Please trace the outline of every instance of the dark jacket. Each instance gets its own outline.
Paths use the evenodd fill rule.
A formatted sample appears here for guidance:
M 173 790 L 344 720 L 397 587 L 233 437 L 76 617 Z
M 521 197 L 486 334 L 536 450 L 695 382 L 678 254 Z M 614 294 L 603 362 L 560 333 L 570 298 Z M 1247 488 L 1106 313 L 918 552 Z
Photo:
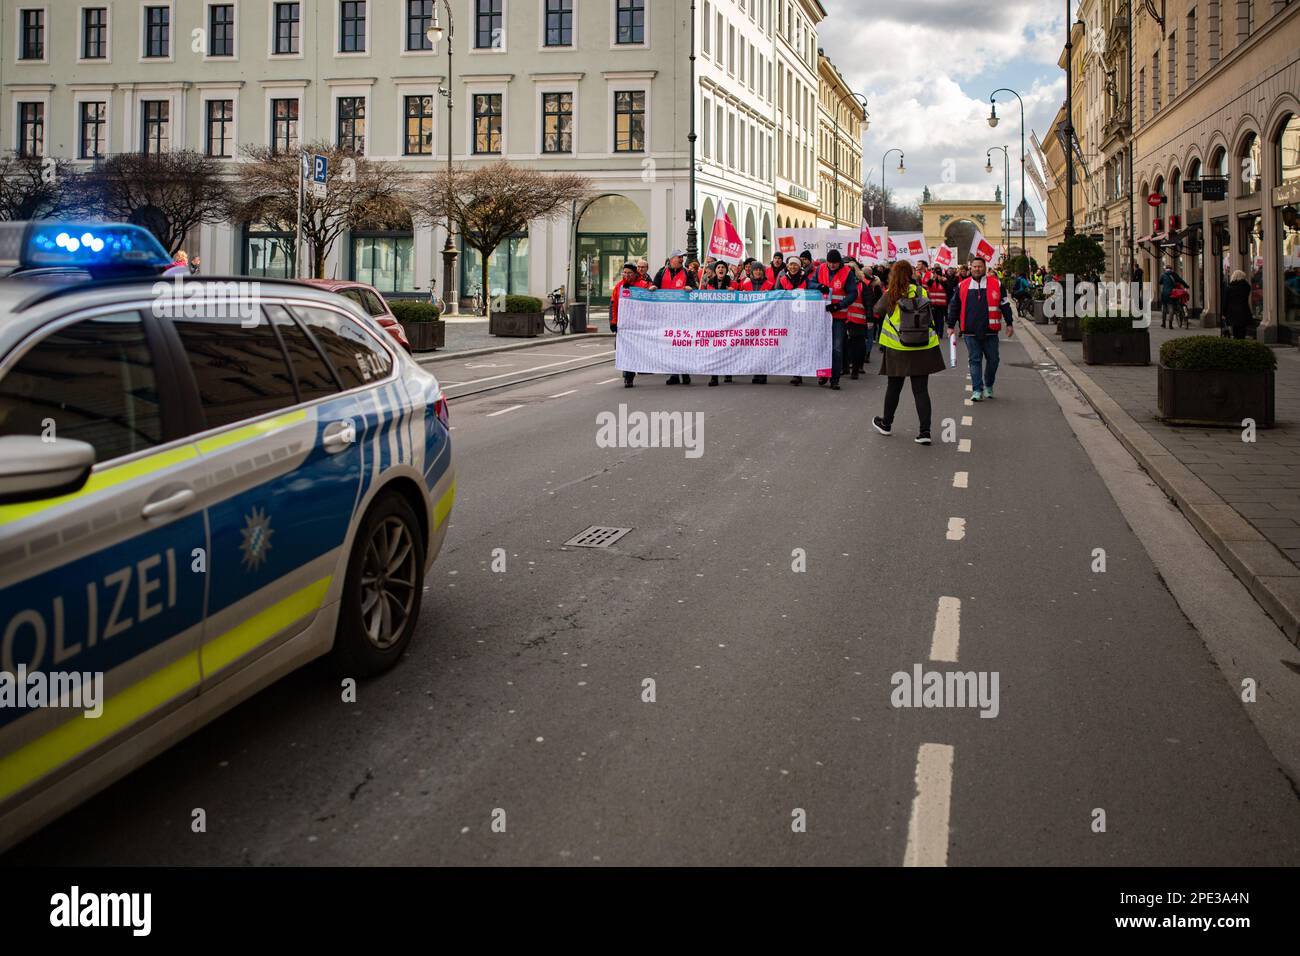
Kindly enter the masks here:
M 832 299 L 827 303 L 831 308 L 827 311 L 844 312 L 858 299 L 859 292 L 857 277 L 851 268 L 845 267 L 847 272 L 842 299 Z M 829 293 L 830 289 L 829 284 L 822 284 L 818 278 L 820 269 L 811 276 L 819 288 Z M 835 270 L 827 264 L 828 276 L 833 277 Z
M 1241 279 L 1230 283 L 1225 288 L 1223 308 L 1224 318 L 1227 323 L 1232 326 L 1242 326 L 1249 325 L 1254 318 L 1250 302 L 1252 290 L 1251 283 L 1247 280 Z
M 1186 287 L 1186 282 L 1177 273 L 1170 270 L 1165 270 L 1160 277 L 1159 283 L 1160 297 L 1162 302 L 1168 302 L 1174 289 L 1178 287 Z

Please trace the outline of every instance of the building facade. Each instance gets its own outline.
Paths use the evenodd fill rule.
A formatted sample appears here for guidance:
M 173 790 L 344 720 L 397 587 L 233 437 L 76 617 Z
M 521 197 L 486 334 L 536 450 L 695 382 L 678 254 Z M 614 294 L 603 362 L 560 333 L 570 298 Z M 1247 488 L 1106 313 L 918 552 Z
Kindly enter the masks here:
M 776 128 L 776 215 L 779 228 L 815 228 L 819 212 L 817 173 L 818 90 L 817 29 L 827 12 L 819 0 L 776 0 L 776 21 L 775 52 L 777 101 L 774 120 Z
M 1099 146 L 1102 169 L 1102 231 L 1105 237 L 1106 271 L 1108 278 L 1123 280 L 1130 275 L 1132 267 L 1130 252 L 1134 207 L 1130 181 L 1130 144 L 1132 129 L 1132 107 L 1130 65 L 1130 22 L 1131 0 L 1102 0 L 1100 28 L 1105 33 L 1102 38 L 1103 112 Z
M 819 228 L 858 228 L 861 223 L 862 197 L 862 137 L 869 121 L 866 109 L 829 58 L 818 49 L 818 116 L 819 126 L 817 144 L 818 176 Z
M 1168 0 L 1158 16 L 1143 5 L 1134 8 L 1135 122 L 1133 151 L 1138 223 L 1138 257 L 1150 281 L 1170 264 L 1192 285 L 1192 306 L 1203 308 L 1206 324 L 1217 325 L 1224 282 L 1240 269 L 1253 285 L 1252 305 L 1262 340 L 1293 342 L 1300 333 L 1300 97 L 1300 3 L 1277 0 Z M 1226 180 L 1224 198 L 1205 191 Z
M 579 298 L 589 275 L 593 299 L 605 298 L 624 260 L 644 256 L 656 265 L 685 243 L 689 207 L 691 96 L 697 111 L 697 199 L 703 247 L 716 209 L 726 207 L 754 256 L 769 250 L 777 216 L 778 184 L 793 203 L 815 202 L 815 27 L 825 12 L 818 3 L 765 0 L 699 0 L 692 31 L 690 0 L 452 0 L 454 31 L 450 83 L 446 39 L 435 49 L 424 34 L 436 10 L 447 27 L 445 6 L 433 0 L 104 0 L 58 6 L 46 0 L 0 0 L 0 145 L 18 152 L 67 158 L 83 169 L 112 152 L 193 148 L 218 158 L 234 178 L 247 145 L 293 150 L 317 141 L 340 144 L 420 178 L 446 165 L 449 99 L 452 160 L 465 166 L 504 160 L 547 170 L 580 173 L 593 181 L 592 197 L 558 220 L 535 223 L 498 249 L 490 264 L 490 293 L 544 294 L 564 284 Z M 413 219 L 408 228 L 352 231 L 337 241 L 326 262 L 326 276 L 367 280 L 389 294 L 420 295 L 440 276 L 444 231 Z M 201 257 L 206 274 L 293 275 L 293 236 L 271 223 L 229 223 L 200 228 L 187 251 Z M 462 247 L 459 274 L 461 295 L 481 282 L 478 254 Z M 700 82 L 689 83 L 692 36 Z

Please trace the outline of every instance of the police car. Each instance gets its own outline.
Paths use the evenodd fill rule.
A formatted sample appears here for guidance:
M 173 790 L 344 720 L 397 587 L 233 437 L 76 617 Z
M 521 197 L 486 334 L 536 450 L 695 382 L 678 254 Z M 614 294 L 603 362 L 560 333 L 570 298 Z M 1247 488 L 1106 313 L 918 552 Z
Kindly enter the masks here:
M 303 663 L 329 653 L 344 676 L 360 678 L 391 668 L 410 641 L 420 609 L 424 577 L 444 540 L 455 491 L 446 402 L 436 381 L 354 306 L 333 293 L 286 281 L 160 277 L 171 259 L 151 235 L 133 225 L 0 223 L 0 365 L 0 850 Z

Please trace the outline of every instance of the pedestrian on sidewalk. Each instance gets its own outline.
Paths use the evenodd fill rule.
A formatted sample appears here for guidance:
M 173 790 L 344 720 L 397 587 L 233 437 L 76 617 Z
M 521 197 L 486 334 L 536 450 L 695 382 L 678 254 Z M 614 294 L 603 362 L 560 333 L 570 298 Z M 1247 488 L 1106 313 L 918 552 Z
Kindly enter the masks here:
M 973 401 L 993 398 L 993 389 L 999 364 L 999 349 L 998 334 L 1005 323 L 1008 339 L 1014 335 L 1012 311 L 996 276 L 986 274 L 986 262 L 977 256 L 970 260 L 971 276 L 959 284 L 957 294 L 949 304 L 947 324 L 950 330 L 959 326 L 968 353 Z
M 1141 310 L 1143 306 L 1143 297 L 1144 291 L 1143 287 L 1144 273 L 1140 265 L 1135 263 L 1131 272 L 1131 280 L 1134 290 L 1134 296 L 1138 309 Z
M 617 335 L 618 312 L 622 289 L 627 288 L 653 289 L 649 281 L 641 277 L 637 265 L 630 261 L 624 264 L 622 275 L 613 288 L 611 297 L 610 316 L 610 331 Z M 636 372 L 624 370 L 623 375 L 624 387 L 629 388 L 633 387 Z
M 888 377 L 883 415 L 873 418 L 872 425 L 879 434 L 892 435 L 892 426 L 905 380 L 910 379 L 919 422 L 918 444 L 930 445 L 931 403 L 928 391 L 928 376 L 944 370 L 945 365 L 938 337 L 935 333 L 924 288 L 915 284 L 912 265 L 904 260 L 895 263 L 890 272 L 888 285 L 874 308 L 875 315 L 881 320 L 881 374 Z
M 1187 284 L 1175 270 L 1171 264 L 1166 264 L 1161 274 L 1159 282 L 1159 290 L 1162 319 L 1162 328 L 1173 327 L 1178 313 L 1178 305 L 1176 301 L 1175 290 L 1187 288 Z
M 1252 286 L 1244 271 L 1239 269 L 1233 272 L 1227 285 L 1224 297 L 1224 320 L 1231 331 L 1233 339 L 1243 339 L 1247 337 L 1247 331 L 1253 319 L 1251 300 Z

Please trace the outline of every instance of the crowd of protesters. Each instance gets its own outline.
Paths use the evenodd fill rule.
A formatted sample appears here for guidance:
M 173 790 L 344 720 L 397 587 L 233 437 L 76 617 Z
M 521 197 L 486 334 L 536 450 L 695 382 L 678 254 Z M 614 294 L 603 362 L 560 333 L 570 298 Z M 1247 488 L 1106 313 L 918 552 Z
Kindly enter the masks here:
M 619 302 L 623 288 L 671 290 L 702 289 L 753 292 L 806 289 L 822 293 L 832 320 L 832 367 L 829 375 L 818 376 L 818 385 L 839 391 L 843 375 L 854 381 L 862 376 L 876 346 L 880 352 L 880 374 L 887 378 L 884 413 L 872 421 L 877 432 L 889 436 L 904 384 L 910 380 L 918 417 L 917 443 L 930 444 L 931 413 L 927 377 L 946 367 L 940 343 L 941 335 L 961 336 L 966 346 L 974 402 L 992 398 L 999 363 L 998 334 L 1014 335 L 1011 299 L 1031 296 L 1048 279 L 1044 270 L 1012 278 L 1010 290 L 1003 290 L 1003 274 L 975 256 L 961 266 L 933 269 L 925 262 L 898 261 L 890 265 L 865 263 L 832 249 L 821 262 L 809 251 L 787 258 L 778 251 L 768 263 L 752 258 L 732 264 L 709 257 L 702 263 L 675 251 L 653 276 L 645 259 L 626 263 L 611 295 L 610 330 L 617 333 Z M 691 385 L 690 374 L 668 375 L 667 385 Z M 709 386 L 732 383 L 732 376 L 711 376 Z M 634 387 L 636 372 L 623 371 L 624 387 Z M 751 383 L 767 385 L 767 375 L 754 375 Z M 803 385 L 802 376 L 789 379 L 792 386 Z

